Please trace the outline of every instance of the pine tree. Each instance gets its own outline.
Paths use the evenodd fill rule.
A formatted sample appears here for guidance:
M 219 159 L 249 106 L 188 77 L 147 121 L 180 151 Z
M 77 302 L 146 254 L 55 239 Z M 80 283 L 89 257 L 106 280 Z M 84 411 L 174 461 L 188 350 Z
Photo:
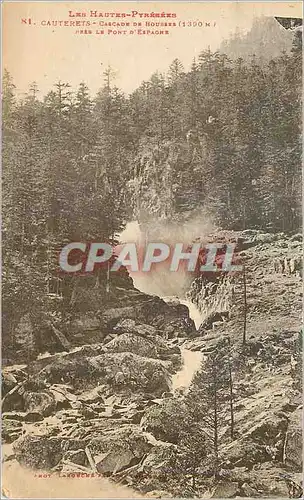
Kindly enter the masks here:
M 216 478 L 219 473 L 220 459 L 219 452 L 220 444 L 227 434 L 227 424 L 230 418 L 230 435 L 234 437 L 233 398 L 233 388 L 231 362 L 231 356 L 227 355 L 227 344 L 225 340 L 218 343 L 214 350 L 209 354 L 207 359 L 203 361 L 201 369 L 195 376 L 190 392 L 186 399 L 193 419 L 200 424 L 202 432 L 205 434 L 207 454 L 207 459 L 206 463 L 210 465 Z

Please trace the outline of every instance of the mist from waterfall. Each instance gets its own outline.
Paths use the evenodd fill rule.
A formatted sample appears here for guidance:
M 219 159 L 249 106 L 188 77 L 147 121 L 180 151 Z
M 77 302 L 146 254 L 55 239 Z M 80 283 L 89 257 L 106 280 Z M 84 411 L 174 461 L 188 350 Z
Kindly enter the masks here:
M 195 217 L 185 223 L 160 220 L 156 222 L 151 222 L 140 225 L 138 221 L 134 221 L 127 223 L 125 230 L 121 233 L 119 238 L 121 243 L 135 243 L 140 247 L 146 247 L 149 242 L 160 242 L 169 244 L 171 246 L 177 243 L 183 243 L 188 246 L 195 241 L 202 241 L 205 235 L 209 234 L 214 229 L 212 224 L 208 221 L 203 220 L 199 217 Z M 152 295 L 156 295 L 166 300 L 174 299 L 179 299 L 179 302 L 187 306 L 189 310 L 189 314 L 198 329 L 202 319 L 201 314 L 195 305 L 187 300 L 185 295 L 190 286 L 193 279 L 190 274 L 182 271 L 176 272 L 170 271 L 167 266 L 159 266 L 158 264 L 157 269 L 142 273 L 129 271 L 131 277 L 136 288 L 145 293 Z

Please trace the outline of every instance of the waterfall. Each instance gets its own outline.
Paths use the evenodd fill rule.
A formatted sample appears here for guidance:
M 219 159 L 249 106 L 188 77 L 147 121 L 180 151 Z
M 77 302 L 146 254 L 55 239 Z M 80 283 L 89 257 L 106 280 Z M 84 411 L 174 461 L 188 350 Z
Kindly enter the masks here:
M 164 266 L 161 270 L 158 266 L 158 270 L 143 273 L 128 271 L 133 280 L 134 286 L 139 290 L 150 295 L 156 295 L 167 302 L 174 300 L 188 307 L 190 317 L 194 322 L 196 329 L 198 329 L 203 320 L 203 316 L 197 306 L 190 301 L 185 299 L 185 291 L 190 288 L 191 277 L 187 274 L 183 272 L 172 272 Z M 121 233 L 119 238 L 122 243 L 134 242 L 140 247 L 145 246 L 149 240 L 149 236 L 148 232 L 142 231 L 138 220 L 127 223 L 125 230 Z

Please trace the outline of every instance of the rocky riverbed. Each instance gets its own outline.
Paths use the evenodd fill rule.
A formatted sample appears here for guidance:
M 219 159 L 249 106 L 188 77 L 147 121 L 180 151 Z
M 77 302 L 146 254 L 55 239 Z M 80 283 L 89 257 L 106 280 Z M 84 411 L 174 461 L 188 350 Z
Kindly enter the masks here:
M 242 243 L 240 254 L 246 264 L 247 279 L 246 344 L 242 344 L 244 324 L 244 303 L 242 291 L 242 277 L 226 277 L 218 283 L 195 280 L 187 295 L 202 316 L 200 326 L 191 319 L 188 307 L 177 300 L 166 300 L 140 292 L 126 280 L 111 286 L 111 302 L 94 312 L 90 295 L 98 302 L 98 293 L 89 289 L 74 299 L 90 305 L 76 312 L 63 336 L 70 349 L 56 349 L 57 334 L 45 349 L 53 352 L 41 352 L 28 362 L 24 359 L 26 331 L 30 327 L 25 323 L 19 325 L 19 362 L 3 367 L 2 438 L 4 442 L 4 486 L 8 496 L 14 494 L 14 475 L 28 482 L 32 477 L 31 496 L 45 496 L 49 484 L 49 497 L 59 498 L 66 489 L 70 498 L 81 495 L 99 498 L 194 496 L 215 497 L 295 496 L 299 491 L 301 464 L 301 396 L 299 358 L 299 334 L 301 299 L 300 236 L 276 236 L 245 232 L 239 236 Z M 202 462 L 200 478 L 193 491 L 188 471 L 170 475 L 172 460 L 179 451 L 180 431 L 185 421 L 185 397 L 200 366 L 220 340 L 228 336 L 234 346 L 233 363 L 235 424 L 236 432 L 233 440 L 224 437 L 220 445 L 221 471 L 219 478 L 209 477 Z

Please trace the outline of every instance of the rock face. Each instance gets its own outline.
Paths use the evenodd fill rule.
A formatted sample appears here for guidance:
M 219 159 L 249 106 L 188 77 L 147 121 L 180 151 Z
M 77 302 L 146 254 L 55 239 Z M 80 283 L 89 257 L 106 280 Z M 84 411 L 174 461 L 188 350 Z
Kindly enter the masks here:
M 194 280 L 188 293 L 188 297 L 197 305 L 201 313 L 203 320 L 199 328 L 199 334 L 204 335 L 205 331 L 213 328 L 212 327 L 213 323 L 226 321 L 229 316 L 233 303 L 234 287 L 233 280 L 228 276 L 216 273 L 214 276 L 210 277 L 200 276 Z
M 34 328 L 29 314 L 27 314 L 21 317 L 19 322 L 14 332 L 15 344 L 16 353 L 19 359 L 23 356 L 29 356 L 34 355 L 36 351 L 34 341 Z
M 90 276 L 77 278 L 73 286 L 72 294 L 68 308 L 69 312 L 65 321 L 43 321 L 34 328 L 32 317 L 28 313 L 20 319 L 12 334 L 16 344 L 15 348 L 4 346 L 6 350 L 4 354 L 5 365 L 15 362 L 26 363 L 35 359 L 38 354 L 63 352 L 68 351 L 78 346 L 100 344 L 111 334 L 116 335 L 116 326 L 123 321 L 135 320 L 137 328 L 157 330 L 157 334 L 164 338 L 192 336 L 196 335 L 195 326 L 189 315 L 188 309 L 181 305 L 172 307 L 159 297 L 147 295 L 134 288 L 133 282 L 126 269 L 122 268 L 111 280 L 111 285 L 107 291 L 102 280 L 100 286 L 96 286 L 96 277 Z M 120 333 L 128 333 L 127 329 Z
M 290 415 L 286 434 L 285 451 L 285 459 L 287 463 L 288 463 L 299 473 L 302 469 L 302 461 L 303 455 L 302 450 L 303 444 L 302 411 L 301 407 L 294 412 Z
M 23 423 L 18 420 L 12 419 L 4 419 L 2 423 L 2 438 L 5 442 L 10 443 L 15 441 L 22 433 L 22 424 Z
M 6 371 L 2 371 L 1 376 L 1 380 L 2 394 L 4 395 L 6 394 L 17 385 L 17 380 L 15 376 L 11 373 Z
M 270 323 L 270 331 L 276 322 L 278 328 L 299 328 L 298 312 L 300 307 L 301 295 L 299 288 L 299 280 L 302 274 L 302 260 L 301 256 L 302 248 L 301 235 L 288 236 L 282 233 L 264 233 L 258 230 L 247 230 L 237 233 L 227 232 L 226 242 L 235 241 L 238 249 L 238 262 L 245 267 L 247 322 L 248 330 L 254 334 L 257 324 L 256 312 L 259 316 L 261 325 Z M 242 272 L 238 273 L 217 273 L 213 276 L 200 276 L 194 280 L 188 293 L 188 298 L 195 303 L 200 310 L 204 319 L 199 330 L 199 335 L 206 335 L 206 330 L 221 327 L 220 323 L 226 322 L 232 316 L 232 320 L 243 314 L 244 304 L 244 277 Z M 286 312 L 287 308 L 291 312 L 289 320 L 286 319 Z M 251 316 L 254 327 L 250 328 Z

